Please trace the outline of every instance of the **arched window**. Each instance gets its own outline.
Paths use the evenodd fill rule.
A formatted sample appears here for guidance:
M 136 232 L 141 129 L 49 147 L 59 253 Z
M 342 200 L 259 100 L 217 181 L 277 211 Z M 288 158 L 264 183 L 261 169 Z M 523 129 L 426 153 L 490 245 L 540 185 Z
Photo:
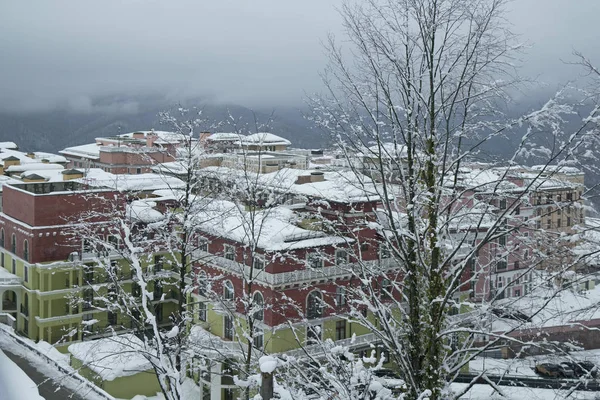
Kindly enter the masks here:
M 320 291 L 316 290 L 310 292 L 307 298 L 306 309 L 306 315 L 308 319 L 312 319 L 321 318 L 323 315 L 323 297 Z
M 208 286 L 208 277 L 205 271 L 200 271 L 197 276 L 197 281 L 198 293 L 203 296 L 207 296 Z
M 4 248 L 5 242 L 5 233 L 4 228 L 1 228 L 0 233 L 0 246 Z
M 264 321 L 264 300 L 262 294 L 259 292 L 255 292 L 254 296 L 253 297 L 254 309 L 257 309 L 256 310 L 253 315 L 256 320 Z
M 29 262 L 29 249 L 28 240 L 24 240 L 23 247 L 23 259 L 28 262 Z
M 228 280 L 223 283 L 223 292 L 224 300 L 234 300 L 234 296 L 235 294 L 233 285 L 231 281 Z
M 11 250 L 13 254 L 16 254 L 16 236 L 13 232 L 11 239 Z

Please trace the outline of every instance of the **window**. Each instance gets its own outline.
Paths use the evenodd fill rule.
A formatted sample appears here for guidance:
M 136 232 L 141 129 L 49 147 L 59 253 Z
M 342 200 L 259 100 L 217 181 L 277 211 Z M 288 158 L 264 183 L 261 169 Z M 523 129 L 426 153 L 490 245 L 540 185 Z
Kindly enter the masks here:
M 235 294 L 233 285 L 231 281 L 225 281 L 223 285 L 223 292 L 224 300 L 234 300 L 234 296 Z
M 561 228 L 561 219 L 559 218 L 556 222 L 556 226 L 557 228 Z
M 386 259 L 391 258 L 391 252 L 388 245 L 384 243 L 382 243 L 379 250 L 381 259 Z
M 264 319 L 264 300 L 262 294 L 259 292 L 255 292 L 253 299 L 254 307 L 256 310 L 253 315 L 254 319 L 261 321 L 265 320 Z
M 307 298 L 306 311 L 306 315 L 308 319 L 312 319 L 321 318 L 323 315 L 323 301 L 322 294 L 317 290 L 313 290 L 315 291 L 310 292 Z
M 108 235 L 107 240 L 110 245 L 111 245 L 110 248 L 115 250 L 120 248 L 120 238 L 115 235 Z
M 205 271 L 200 271 L 198 275 L 197 280 L 198 294 L 205 296 L 207 295 L 208 287 L 208 277 Z
M 24 240 L 23 247 L 23 259 L 28 262 L 29 262 L 29 247 L 28 240 Z
M 28 266 L 24 265 L 24 281 L 27 282 L 28 282 Z
M 82 309 L 85 310 L 90 310 L 93 306 L 94 292 L 92 288 L 87 288 L 83 290 L 83 302 Z
M 571 218 L 572 217 L 568 216 L 567 215 L 566 226 L 571 226 Z
M 110 325 L 116 325 L 117 323 L 117 315 L 115 312 L 109 311 L 107 317 L 109 326 Z
M 5 242 L 5 232 L 3 227 L 1 230 L 0 228 L 0 246 L 4 248 Z
M 16 260 L 14 259 L 12 259 L 12 274 L 16 275 Z
M 161 283 L 159 282 L 154 282 L 153 295 L 153 300 L 157 301 L 161 300 L 163 293 L 163 288 Z
M 573 199 L 573 194 L 574 193 L 570 192 L 566 194 L 566 200 L 568 201 L 572 201 Z
M 516 297 L 520 297 L 520 291 L 519 289 L 515 289 L 514 292 L 514 296 Z
M 5 255 L 4 253 L 0 253 L 0 265 L 3 269 L 5 266 Z
M 16 235 L 14 234 L 12 234 L 11 241 L 11 252 L 14 254 L 16 254 Z
M 476 271 L 476 263 L 475 258 L 470 258 L 467 262 L 467 269 L 471 272 L 472 276 Z
M 514 268 L 515 270 L 520 268 L 520 264 L 519 261 L 514 261 Z
M 203 237 L 199 236 L 197 241 L 197 245 L 199 250 L 205 252 L 209 252 L 208 243 L 208 239 L 207 239 Z
M 201 302 L 199 303 L 198 304 L 198 317 L 199 321 L 206 322 L 207 320 L 207 307 L 206 303 L 202 302 Z
M 161 255 L 158 255 L 154 256 L 154 272 L 159 272 L 163 270 L 164 264 L 164 257 Z
M 306 255 L 306 259 L 308 267 L 311 268 L 315 269 L 319 269 L 323 268 L 323 260 L 319 254 L 315 252 L 311 252 L 313 253 L 307 253 Z
M 337 307 L 338 306 L 342 306 L 346 304 L 346 288 L 340 286 L 336 288 L 336 295 L 335 299 Z
M 506 246 L 506 235 L 502 235 L 498 238 L 498 242 L 500 246 Z
M 516 214 L 514 215 L 520 215 L 520 206 L 517 206 L 515 209 L 514 213 Z
M 381 283 L 381 298 L 384 299 L 389 299 L 390 297 L 391 287 L 391 283 L 389 279 L 383 279 Z
M 138 167 L 136 170 L 136 174 L 141 174 L 142 173 L 142 169 Z
M 552 227 L 552 221 L 553 220 L 549 219 L 547 221 L 547 229 L 551 229 Z
M 235 259 L 235 248 L 232 246 L 228 245 L 224 245 L 224 255 L 226 259 L 234 261 Z
M 86 266 L 84 272 L 84 282 L 88 284 L 90 284 L 94 283 L 94 271 L 93 267 L 90 266 Z
M 142 297 L 141 296 L 141 287 L 137 282 L 133 282 L 135 283 L 132 283 L 132 296 L 136 298 Z
M 558 193 L 560 194 L 557 194 L 557 202 L 559 202 L 559 204 L 562 200 L 562 194 Z
M 256 270 L 260 270 L 258 271 L 264 270 L 265 266 L 265 260 L 258 256 L 255 256 L 253 259 L 253 269 Z
M 499 202 L 499 208 L 503 210 L 506 209 L 507 205 L 507 203 L 506 199 L 501 199 Z
M 262 329 L 257 327 L 254 327 L 253 340 L 253 344 L 255 348 L 259 349 L 263 349 L 264 343 L 264 334 Z
M 507 263 L 506 259 L 502 259 L 497 261 L 497 268 L 498 270 L 502 270 L 507 268 Z M 501 277 L 498 278 L 501 279 Z
M 306 338 L 306 344 L 309 345 L 318 344 L 321 339 L 322 328 L 321 325 L 313 325 L 307 327 Z
M 348 263 L 348 254 L 346 250 L 342 249 L 339 249 L 335 251 L 335 265 L 338 266 L 343 265 Z
M 335 339 L 336 341 L 346 339 L 346 320 L 336 321 Z
M 224 338 L 229 340 L 233 340 L 234 330 L 233 319 L 231 316 L 227 315 L 228 316 L 224 316 Z

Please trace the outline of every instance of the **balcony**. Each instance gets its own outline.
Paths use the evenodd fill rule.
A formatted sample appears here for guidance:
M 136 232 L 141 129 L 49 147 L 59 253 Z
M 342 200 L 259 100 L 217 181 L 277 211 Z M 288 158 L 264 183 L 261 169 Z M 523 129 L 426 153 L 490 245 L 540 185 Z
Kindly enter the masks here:
M 11 301 L 7 299 L 4 299 L 2 302 L 2 311 L 5 312 L 17 312 L 18 309 L 17 304 L 15 301 Z
M 388 270 L 392 270 L 396 268 L 397 260 L 390 258 L 390 259 L 363 261 L 361 267 L 361 263 L 352 263 L 336 266 L 336 265 L 324 267 L 319 269 L 302 269 L 294 271 L 273 274 L 262 270 L 254 270 L 253 281 L 272 286 L 289 285 L 315 281 L 328 280 L 332 280 L 354 274 L 355 271 L 359 271 L 362 266 L 371 267 L 378 267 Z M 213 254 L 197 250 L 193 256 L 207 265 L 249 278 L 251 271 L 251 267 Z

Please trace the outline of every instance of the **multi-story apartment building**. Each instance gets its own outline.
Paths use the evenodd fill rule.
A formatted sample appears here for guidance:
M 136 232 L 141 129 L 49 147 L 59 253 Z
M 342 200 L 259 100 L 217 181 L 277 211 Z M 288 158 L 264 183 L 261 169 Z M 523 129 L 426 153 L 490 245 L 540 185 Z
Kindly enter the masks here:
M 69 160 L 69 168 L 99 168 L 105 171 L 117 174 L 138 174 L 151 172 L 151 167 L 157 164 L 175 161 L 177 154 L 177 149 L 186 145 L 184 136 L 176 133 L 150 130 L 134 132 L 110 137 L 97 137 L 95 143 L 70 147 L 59 152 Z
M 127 215 L 123 212 L 134 193 L 120 189 L 87 184 L 80 179 L 59 181 L 10 183 L 3 186 L 3 210 L 0 216 L 0 291 L 3 301 L 0 311 L 11 313 L 16 321 L 16 329 L 31 339 L 60 344 L 104 335 L 112 329 L 119 330 L 134 328 L 134 323 L 128 315 L 106 310 L 96 299 L 111 296 L 114 286 L 106 268 L 98 266 L 99 257 L 118 271 L 119 287 L 139 297 L 140 292 L 130 266 L 117 251 L 109 253 L 92 248 L 90 241 L 78 234 L 77 226 L 84 223 L 95 226 L 96 239 L 118 244 L 119 238 L 103 230 L 117 214 Z M 169 315 L 176 309 L 177 297 L 171 287 L 149 280 L 156 299 L 153 304 L 159 324 L 169 325 Z M 165 259 L 169 255 L 158 253 L 150 255 L 144 265 L 148 273 L 159 275 L 170 268 Z M 95 320 L 93 325 L 87 326 L 85 321 Z
M 584 190 L 583 173 L 573 168 L 559 169 L 551 166 L 521 167 L 507 173 L 505 169 L 496 169 L 480 165 L 467 168 L 461 176 L 461 189 L 466 190 L 464 197 L 472 201 L 461 211 L 468 215 L 467 223 L 456 229 L 456 235 L 459 239 L 469 237 L 463 245 L 467 248 L 474 246 L 480 248 L 469 262 L 470 267 L 464 277 L 462 291 L 479 300 L 488 300 L 509 297 L 517 297 L 527 294 L 531 289 L 532 276 L 536 270 L 546 270 L 574 263 L 574 257 L 570 249 L 577 244 L 570 239 L 559 247 L 555 243 L 562 235 L 574 233 L 574 226 L 584 226 L 585 219 L 583 194 Z M 540 258 L 535 254 L 540 250 L 551 257 Z
M 257 210 L 242 210 L 230 203 L 231 212 L 225 212 L 227 204 L 216 208 L 221 215 L 201 219 L 214 222 L 198 226 L 197 282 L 191 301 L 194 308 L 196 336 L 210 339 L 211 344 L 217 346 L 215 353 L 222 356 L 211 356 L 212 374 L 198 378 L 205 390 L 211 393 L 211 399 L 225 398 L 233 388 L 231 380 L 222 380 L 223 370 L 228 364 L 227 358 L 242 358 L 240 347 L 247 345 L 249 313 L 245 305 L 248 298 L 253 298 L 255 305 L 250 314 L 254 321 L 254 330 L 251 334 L 256 353 L 290 353 L 302 346 L 310 346 L 324 339 L 330 339 L 346 345 L 357 351 L 368 349 L 377 339 L 360 323 L 352 323 L 347 316 L 354 288 L 361 285 L 361 268 L 381 271 L 380 279 L 370 276 L 385 302 L 386 296 L 400 296 L 392 290 L 391 279 L 401 280 L 397 267 L 381 245 L 380 232 L 370 225 L 376 218 L 378 195 L 366 194 L 364 188 L 351 190 L 347 181 L 335 173 L 314 175 L 307 171 L 301 174 L 289 169 L 287 183 L 260 181 L 284 202 L 286 195 L 303 196 L 305 202 Z M 366 307 L 364 313 L 372 317 Z M 359 337 L 352 342 L 352 335 Z

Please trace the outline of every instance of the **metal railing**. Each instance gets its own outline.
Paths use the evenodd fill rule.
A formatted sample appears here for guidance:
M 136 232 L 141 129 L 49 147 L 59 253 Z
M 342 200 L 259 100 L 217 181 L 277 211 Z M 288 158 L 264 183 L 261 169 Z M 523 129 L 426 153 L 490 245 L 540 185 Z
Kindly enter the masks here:
M 371 268 L 378 266 L 385 269 L 391 269 L 395 268 L 397 261 L 392 258 L 379 260 L 362 261 L 362 262 L 328 266 L 322 268 L 302 269 L 288 272 L 276 273 L 270 273 L 263 270 L 252 269 L 250 266 L 227 259 L 226 258 L 202 251 L 196 250 L 194 253 L 194 257 L 209 265 L 249 278 L 252 272 L 255 281 L 274 286 L 330 279 L 351 275 L 361 269 L 362 267 Z

